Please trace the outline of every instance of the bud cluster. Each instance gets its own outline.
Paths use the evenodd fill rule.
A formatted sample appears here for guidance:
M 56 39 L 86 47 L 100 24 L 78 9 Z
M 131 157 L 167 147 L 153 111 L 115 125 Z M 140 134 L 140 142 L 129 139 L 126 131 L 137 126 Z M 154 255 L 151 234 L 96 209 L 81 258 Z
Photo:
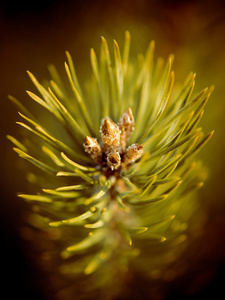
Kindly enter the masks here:
M 128 108 L 126 112 L 122 115 L 118 123 L 118 125 L 108 118 L 103 119 L 100 130 L 101 134 L 102 144 L 102 148 L 95 138 L 86 136 L 84 142 L 84 149 L 90 156 L 94 160 L 105 168 L 113 170 L 118 170 L 119 168 L 126 169 L 128 165 L 133 163 L 140 158 L 143 152 L 143 146 L 140 144 L 133 144 L 127 148 L 127 144 L 132 133 L 134 129 L 134 117 L 131 108 Z

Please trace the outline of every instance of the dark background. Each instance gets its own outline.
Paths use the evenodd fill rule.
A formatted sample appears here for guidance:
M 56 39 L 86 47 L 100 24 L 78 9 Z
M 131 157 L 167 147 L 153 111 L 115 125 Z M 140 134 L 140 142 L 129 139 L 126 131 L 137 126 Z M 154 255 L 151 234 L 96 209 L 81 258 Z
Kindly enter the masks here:
M 224 85 L 225 71 L 225 9 L 223 1 L 166 1 L 160 0 L 118 1 L 92 1 L 88 0 L 78 1 L 52 1 L 48 0 L 43 2 L 39 1 L 0 1 L 0 107 L 1 173 L 1 201 L 0 222 L 1 252 L 2 294 L 7 299 L 12 299 L 15 295 L 24 299 L 45 299 L 40 291 L 38 278 L 41 276 L 36 265 L 27 255 L 27 243 L 21 241 L 19 231 L 24 204 L 15 196 L 18 191 L 25 191 L 27 187 L 23 176 L 25 173 L 20 168 L 20 164 L 12 150 L 11 144 L 5 138 L 6 134 L 16 134 L 17 130 L 15 123 L 18 119 L 17 110 L 6 97 L 11 94 L 30 106 L 25 91 L 33 88 L 26 73 L 27 68 L 39 78 L 48 78 L 47 65 L 53 62 L 63 73 L 63 62 L 65 58 L 65 50 L 69 50 L 73 57 L 77 72 L 81 81 L 90 76 L 89 49 L 93 47 L 99 49 L 101 34 L 110 42 L 113 38 L 123 45 L 124 31 L 128 29 L 131 33 L 131 41 L 134 52 L 143 52 L 151 39 L 156 39 L 156 54 L 167 57 L 171 52 L 175 53 L 175 62 L 174 67 L 177 80 L 183 81 L 185 77 L 191 70 L 197 73 L 196 87 L 200 89 L 215 83 L 216 88 L 207 107 L 202 125 L 206 133 L 215 128 L 215 135 L 212 140 L 202 152 L 202 157 L 211 174 L 201 193 L 205 208 L 210 213 L 202 243 L 202 249 L 206 249 L 204 259 L 211 262 L 212 272 L 209 277 L 199 279 L 198 288 L 191 289 L 191 278 L 187 278 L 187 283 L 182 289 L 172 285 L 168 299 L 202 299 L 207 296 L 215 299 L 217 294 L 221 300 L 225 295 L 223 287 L 225 280 L 225 248 L 224 244 L 225 232 L 225 196 L 224 187 L 225 177 L 224 173 L 225 161 L 224 156 L 225 144 L 224 137 L 225 89 Z

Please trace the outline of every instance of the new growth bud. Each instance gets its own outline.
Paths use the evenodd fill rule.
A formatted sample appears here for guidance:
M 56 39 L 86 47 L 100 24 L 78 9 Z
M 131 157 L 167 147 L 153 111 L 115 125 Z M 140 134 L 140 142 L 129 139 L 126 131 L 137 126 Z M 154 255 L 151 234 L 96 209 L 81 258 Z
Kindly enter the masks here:
M 102 123 L 101 128 L 101 136 L 103 144 L 103 149 L 106 155 L 107 155 L 111 152 L 120 152 L 120 131 L 118 126 L 112 121 L 108 118 L 105 118 Z
M 87 136 L 86 135 L 84 142 L 83 147 L 84 145 L 85 152 L 87 152 L 90 156 L 91 158 L 97 162 L 101 162 L 102 160 L 102 150 L 96 138 L 91 137 Z
M 84 149 L 95 161 L 100 163 L 103 171 L 106 172 L 110 169 L 113 170 L 119 170 L 120 166 L 122 170 L 126 170 L 127 166 L 131 164 L 141 157 L 143 150 L 143 146 L 139 144 L 134 144 L 127 148 L 127 143 L 133 131 L 134 127 L 134 117 L 131 108 L 128 108 L 124 114 L 121 117 L 118 123 L 118 125 L 108 118 L 103 119 L 100 130 L 101 134 L 102 144 L 102 148 L 99 144 L 95 138 L 90 137 L 86 136 L 84 143 Z
M 107 158 L 107 162 L 108 166 L 112 169 L 110 170 L 117 170 L 120 166 L 121 162 L 121 158 L 119 153 L 117 152 L 112 152 L 108 154 Z
M 120 131 L 121 131 L 120 135 L 120 139 L 121 149 L 123 153 L 126 149 L 127 143 L 133 131 L 134 127 L 134 119 L 133 114 L 131 108 L 128 108 L 126 112 L 123 114 L 118 123 Z
M 134 162 L 142 156 L 143 152 L 143 146 L 140 144 L 134 144 L 130 146 L 129 146 L 124 156 L 124 163 L 127 165 Z

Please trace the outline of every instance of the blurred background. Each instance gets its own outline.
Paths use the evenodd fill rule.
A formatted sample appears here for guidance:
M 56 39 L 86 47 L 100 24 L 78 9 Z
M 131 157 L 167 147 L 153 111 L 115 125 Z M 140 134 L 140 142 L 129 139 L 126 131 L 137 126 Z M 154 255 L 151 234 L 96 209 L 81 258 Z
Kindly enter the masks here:
M 18 136 L 18 128 L 15 123 L 19 118 L 16 107 L 7 99 L 8 93 L 14 96 L 29 108 L 30 102 L 25 90 L 35 90 L 27 75 L 26 70 L 33 72 L 38 79 L 49 78 L 47 67 L 48 63 L 54 63 L 60 72 L 64 74 L 65 51 L 68 50 L 72 55 L 80 83 L 90 77 L 91 71 L 89 60 L 90 47 L 95 47 L 97 54 L 100 47 L 100 37 L 104 36 L 112 47 L 112 39 L 116 40 L 122 48 L 125 29 L 131 32 L 131 53 L 145 52 L 151 39 L 156 40 L 156 56 L 166 57 L 171 53 L 175 54 L 174 68 L 176 81 L 183 82 L 190 71 L 197 72 L 195 92 L 213 84 L 215 89 L 205 110 L 205 114 L 201 123 L 205 133 L 215 129 L 215 134 L 207 146 L 201 151 L 200 156 L 209 171 L 209 178 L 200 192 L 201 205 L 208 215 L 206 225 L 195 257 L 189 263 L 204 271 L 194 277 L 188 275 L 185 282 L 174 282 L 169 290 L 168 299 L 203 299 L 205 295 L 225 297 L 223 286 L 225 278 L 225 171 L 225 142 L 224 138 L 225 98 L 225 8 L 224 0 L 204 1 L 124 0 L 105 1 L 101 0 L 73 0 L 19 1 L 3 0 L 0 5 L 0 119 L 1 185 L 1 208 L 0 212 L 2 277 L 1 282 L 9 300 L 15 294 L 24 299 L 45 299 L 39 288 L 39 280 L 41 273 L 32 259 L 27 255 L 28 243 L 21 240 L 19 232 L 24 204 L 16 196 L 17 192 L 26 191 L 25 171 L 20 170 L 20 162 L 6 138 L 7 134 Z

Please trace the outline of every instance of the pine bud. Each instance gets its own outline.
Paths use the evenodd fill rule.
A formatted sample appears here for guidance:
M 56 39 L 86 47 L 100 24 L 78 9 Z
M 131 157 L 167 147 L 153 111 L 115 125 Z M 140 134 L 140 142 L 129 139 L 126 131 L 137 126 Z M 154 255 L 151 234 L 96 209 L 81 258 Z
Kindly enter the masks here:
M 117 152 L 110 152 L 107 157 L 107 162 L 108 166 L 112 169 L 110 170 L 116 170 L 120 167 L 121 163 L 121 158 L 119 153 Z
M 84 142 L 83 147 L 84 145 L 85 152 L 87 152 L 90 156 L 91 158 L 97 162 L 101 162 L 102 158 L 102 150 L 96 138 L 91 137 L 87 136 L 86 135 Z
M 138 159 L 140 158 L 143 153 L 143 146 L 140 144 L 134 144 L 130 146 L 129 146 L 124 156 L 124 163 L 127 165 L 134 162 Z
M 133 131 L 134 127 L 134 119 L 133 114 L 131 108 L 128 108 L 127 110 L 122 116 L 119 121 L 118 125 L 121 132 L 120 136 L 120 140 L 122 152 L 124 152 L 126 148 L 127 143 Z
M 103 149 L 106 155 L 107 155 L 111 152 L 115 152 L 120 151 L 120 131 L 118 126 L 112 121 L 109 118 L 105 118 L 102 123 L 101 128 L 101 134 L 103 145 Z

